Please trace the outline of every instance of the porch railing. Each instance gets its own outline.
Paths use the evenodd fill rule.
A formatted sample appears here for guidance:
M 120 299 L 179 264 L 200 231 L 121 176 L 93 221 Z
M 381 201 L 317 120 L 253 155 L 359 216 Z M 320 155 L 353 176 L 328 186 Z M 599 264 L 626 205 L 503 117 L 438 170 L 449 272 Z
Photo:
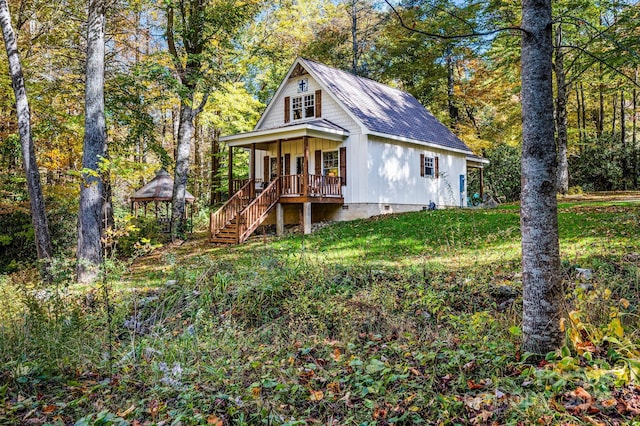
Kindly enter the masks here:
M 236 193 L 243 187 L 245 186 L 250 179 L 246 178 L 242 179 L 236 179 L 232 180 L 232 195 Z M 259 190 L 258 186 L 262 187 L 262 182 L 263 182 L 262 178 L 258 178 L 254 180 L 256 186 L 256 190 Z
M 236 192 L 231 197 L 219 210 L 211 214 L 210 219 L 210 235 L 213 236 L 217 235 L 222 229 L 236 217 L 238 213 L 244 209 L 250 202 L 250 190 L 253 183 L 251 180 L 247 180 L 243 186 Z
M 282 195 L 291 195 L 302 196 L 306 195 L 313 196 L 320 196 L 341 197 L 342 195 L 341 177 L 314 175 L 312 174 L 308 175 L 308 191 L 305 192 L 304 183 L 304 175 L 300 174 L 298 175 L 286 175 L 282 176 Z
M 275 179 L 238 215 L 238 242 L 244 242 L 253 232 L 266 218 L 270 210 L 278 201 L 280 194 L 280 179 Z

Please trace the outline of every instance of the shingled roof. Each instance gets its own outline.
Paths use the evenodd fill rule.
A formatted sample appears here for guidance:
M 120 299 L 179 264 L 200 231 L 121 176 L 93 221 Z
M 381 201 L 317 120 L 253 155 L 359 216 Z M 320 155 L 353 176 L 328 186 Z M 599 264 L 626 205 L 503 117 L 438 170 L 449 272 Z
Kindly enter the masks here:
M 425 142 L 469 153 L 473 152 L 465 144 L 410 94 L 374 81 L 309 60 L 300 58 L 300 63 L 324 85 L 328 88 L 345 107 L 372 132 L 385 134 L 401 138 Z

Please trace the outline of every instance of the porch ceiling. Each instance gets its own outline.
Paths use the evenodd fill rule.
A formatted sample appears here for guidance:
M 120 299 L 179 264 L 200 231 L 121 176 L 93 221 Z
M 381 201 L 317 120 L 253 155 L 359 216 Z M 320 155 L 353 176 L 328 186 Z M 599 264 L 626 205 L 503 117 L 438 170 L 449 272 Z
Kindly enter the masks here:
M 221 142 L 225 142 L 232 147 L 245 147 L 249 148 L 252 144 L 256 144 L 256 149 L 267 149 L 269 144 L 278 141 L 297 140 L 301 139 L 305 136 L 312 138 L 316 138 L 341 142 L 349 136 L 349 131 L 338 126 L 326 120 L 314 120 L 312 121 L 270 129 L 260 130 L 233 135 L 220 138 Z

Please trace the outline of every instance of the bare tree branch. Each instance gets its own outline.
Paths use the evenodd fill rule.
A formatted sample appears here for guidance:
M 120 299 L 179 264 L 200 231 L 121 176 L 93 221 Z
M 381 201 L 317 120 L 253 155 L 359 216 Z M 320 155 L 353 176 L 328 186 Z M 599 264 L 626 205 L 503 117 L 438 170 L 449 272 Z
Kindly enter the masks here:
M 501 32 L 508 31 L 519 31 L 529 35 L 527 31 L 518 26 L 514 26 L 504 27 L 488 31 L 482 32 L 471 31 L 470 33 L 465 34 L 447 35 L 431 33 L 408 26 L 399 12 L 388 0 L 384 0 L 385 2 L 391 9 L 397 18 L 401 26 L 409 31 L 423 35 L 432 38 L 447 40 L 450 40 L 468 38 L 479 37 L 491 35 Z M 472 27 L 470 23 L 468 27 Z
M 640 84 L 633 79 L 633 78 L 628 76 L 619 70 L 615 67 L 609 64 L 604 60 L 592 53 L 582 47 L 574 45 L 561 45 L 560 48 L 567 48 L 571 49 L 576 50 L 590 57 L 596 61 L 620 76 L 630 81 L 635 87 L 640 87 Z
M 174 63 L 177 72 L 182 81 L 184 78 L 184 74 L 185 72 L 176 48 L 174 36 L 174 20 L 173 7 L 169 6 L 167 9 L 167 27 L 166 34 L 168 49 Z
M 640 59 L 640 54 L 637 52 L 621 44 L 616 40 L 606 34 L 610 29 L 614 28 L 615 25 L 609 26 L 603 31 L 602 31 L 587 21 L 581 18 L 573 16 L 567 15 L 564 17 L 571 18 L 579 23 L 568 21 L 566 21 L 560 18 L 554 22 L 556 22 L 578 26 L 579 24 L 583 24 L 587 26 L 596 32 L 596 37 L 592 38 L 593 41 L 597 37 L 601 37 L 601 38 L 610 42 L 616 47 L 621 50 L 629 53 L 636 58 Z

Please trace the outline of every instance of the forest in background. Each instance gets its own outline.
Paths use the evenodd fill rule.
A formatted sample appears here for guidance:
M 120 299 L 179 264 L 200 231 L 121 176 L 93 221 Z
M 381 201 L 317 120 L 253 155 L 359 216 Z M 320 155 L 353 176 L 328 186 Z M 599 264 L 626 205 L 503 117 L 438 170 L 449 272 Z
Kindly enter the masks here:
M 515 29 L 520 23 L 520 3 L 503 1 L 407 1 L 392 8 L 385 2 L 356 0 L 342 2 L 317 0 L 263 2 L 180 0 L 170 3 L 179 13 L 169 21 L 168 3 L 141 1 L 110 3 L 107 8 L 105 97 L 108 149 L 104 166 L 109 172 L 117 222 L 126 230 L 128 208 L 127 197 L 160 167 L 173 171 L 177 143 L 181 100 L 189 90 L 194 105 L 207 100 L 195 123 L 188 188 L 197 198 L 201 216 L 226 197 L 226 147 L 218 142 L 219 135 L 251 130 L 297 55 L 362 75 L 410 92 L 476 152 L 492 161 L 485 174 L 488 192 L 502 201 L 519 199 L 521 120 L 519 75 L 520 33 Z M 578 2 L 557 1 L 554 5 L 554 83 L 558 151 L 562 160 L 565 145 L 569 180 L 559 187 L 560 192 L 638 189 L 640 172 L 637 118 L 639 7 L 630 1 Z M 48 3 L 35 0 L 9 1 L 20 48 L 31 107 L 36 156 L 43 180 L 54 249 L 58 254 L 68 252 L 75 242 L 77 203 L 81 171 L 84 124 L 85 5 L 81 2 Z M 35 259 L 33 240 L 12 89 L 5 60 L 0 65 L 0 271 L 12 271 Z M 195 65 L 187 83 L 172 64 L 179 55 L 189 55 Z M 194 27 L 188 11 L 200 8 L 207 10 L 204 24 Z M 246 158 L 235 154 L 235 178 L 246 172 Z M 135 236 L 119 245 L 124 252 L 134 245 Z M 169 29 L 173 29 L 177 38 L 170 43 Z M 427 34 L 454 36 L 435 39 Z M 459 38 L 455 34 L 471 34 L 476 36 Z

